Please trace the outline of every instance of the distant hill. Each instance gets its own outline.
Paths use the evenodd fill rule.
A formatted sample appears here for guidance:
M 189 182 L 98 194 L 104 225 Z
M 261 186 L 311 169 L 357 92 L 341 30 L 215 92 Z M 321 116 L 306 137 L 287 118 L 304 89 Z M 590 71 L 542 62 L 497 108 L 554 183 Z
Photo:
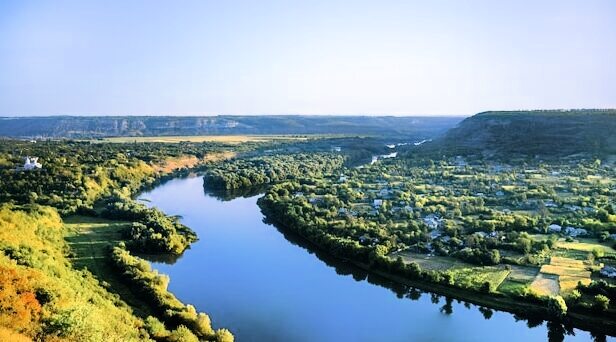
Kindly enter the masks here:
M 279 115 L 275 116 L 157 116 L 99 116 L 95 117 L 77 116 L 17 117 L 0 117 L 0 136 L 10 137 L 79 138 L 93 138 L 119 136 L 153 136 L 198 135 L 261 134 L 348 134 L 429 137 L 441 134 L 461 121 L 462 117 L 404 117 L 382 116 L 316 116 L 294 115 Z
M 486 155 L 497 154 L 546 155 L 569 155 L 579 153 L 612 154 L 616 153 L 616 110 L 554 110 L 552 111 L 497 111 L 480 113 L 465 119 L 454 128 L 450 129 L 443 137 L 436 142 L 434 147 L 444 148 L 450 152 L 459 154 L 480 153 Z

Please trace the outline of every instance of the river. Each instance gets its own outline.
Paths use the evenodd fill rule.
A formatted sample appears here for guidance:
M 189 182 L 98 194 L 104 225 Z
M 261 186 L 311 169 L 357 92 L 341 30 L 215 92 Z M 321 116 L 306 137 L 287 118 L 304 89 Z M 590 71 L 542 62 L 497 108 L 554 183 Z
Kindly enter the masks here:
M 361 270 L 311 250 L 300 240 L 282 233 L 276 227 L 263 222 L 263 216 L 256 203 L 260 195 L 224 199 L 204 192 L 202 177 L 173 179 L 139 196 L 147 206 L 156 206 L 169 215 L 180 215 L 182 222 L 196 231 L 200 239 L 174 263 L 153 262 L 153 267 L 170 276 L 171 280 L 169 288 L 180 300 L 195 305 L 198 310 L 209 314 L 215 327 L 225 327 L 232 331 L 238 341 L 524 341 L 548 341 L 548 328 L 546 322 L 531 324 L 524 320 L 518 320 L 510 313 L 490 310 L 428 293 L 401 287 L 375 276 L 369 276 Z M 593 339 L 587 331 L 573 330 L 574 335 L 565 335 L 565 341 L 588 341 Z M 559 335 L 559 329 L 551 329 L 550 336 Z

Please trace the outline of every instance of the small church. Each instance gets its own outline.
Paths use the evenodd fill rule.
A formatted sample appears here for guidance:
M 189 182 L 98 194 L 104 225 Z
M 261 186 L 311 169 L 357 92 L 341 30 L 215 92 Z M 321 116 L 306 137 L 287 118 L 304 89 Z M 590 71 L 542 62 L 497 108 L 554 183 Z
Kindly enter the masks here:
M 40 169 L 42 168 L 42 164 L 38 162 L 38 157 L 29 157 L 29 156 L 25 158 L 24 167 L 23 165 L 23 170 L 29 170 Z

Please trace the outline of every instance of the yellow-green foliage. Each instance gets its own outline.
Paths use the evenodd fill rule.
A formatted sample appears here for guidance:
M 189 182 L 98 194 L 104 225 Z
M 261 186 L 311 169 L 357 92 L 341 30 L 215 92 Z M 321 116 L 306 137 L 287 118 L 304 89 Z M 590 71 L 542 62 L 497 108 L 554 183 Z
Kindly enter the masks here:
M 152 269 L 146 261 L 132 255 L 121 244 L 112 250 L 112 259 L 116 266 L 133 285 L 134 290 L 141 294 L 160 311 L 164 312 L 163 319 L 169 326 L 176 327 L 170 334 L 158 320 L 151 318 L 146 319 L 147 327 L 153 336 L 168 336 L 169 341 L 197 341 L 198 337 L 205 340 L 228 341 L 233 341 L 233 335 L 227 331 L 221 330 L 215 333 L 211 326 L 211 322 L 207 314 L 197 312 L 194 306 L 183 304 L 171 293 L 167 289 L 169 278 Z
M 508 275 L 511 272 L 501 267 L 487 266 L 489 267 L 481 267 L 459 268 L 448 271 L 453 277 L 455 283 L 465 288 L 473 288 L 477 289 L 485 283 L 489 282 L 491 287 L 498 288 Z
M 3 204 L 0 208 L 0 302 L 0 339 L 6 337 L 12 340 L 28 338 L 44 340 L 95 341 L 126 341 L 147 339 L 147 334 L 141 329 L 143 322 L 132 314 L 130 308 L 116 297 L 108 292 L 88 273 L 74 270 L 65 256 L 66 245 L 63 239 L 64 227 L 61 219 L 54 208 L 39 206 L 16 207 Z

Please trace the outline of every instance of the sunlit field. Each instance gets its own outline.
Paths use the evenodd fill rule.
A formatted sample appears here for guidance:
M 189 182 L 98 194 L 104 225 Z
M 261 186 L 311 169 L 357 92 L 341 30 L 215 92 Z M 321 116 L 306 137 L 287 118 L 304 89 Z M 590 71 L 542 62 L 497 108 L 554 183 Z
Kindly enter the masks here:
M 259 142 L 280 141 L 299 140 L 299 141 L 322 137 L 322 135 L 207 135 L 203 136 L 159 136 L 137 137 L 114 137 L 95 140 L 97 142 L 121 143 L 142 142 L 178 143 L 183 142 L 192 142 L 196 143 L 203 142 L 215 142 L 237 144 L 247 142 Z

